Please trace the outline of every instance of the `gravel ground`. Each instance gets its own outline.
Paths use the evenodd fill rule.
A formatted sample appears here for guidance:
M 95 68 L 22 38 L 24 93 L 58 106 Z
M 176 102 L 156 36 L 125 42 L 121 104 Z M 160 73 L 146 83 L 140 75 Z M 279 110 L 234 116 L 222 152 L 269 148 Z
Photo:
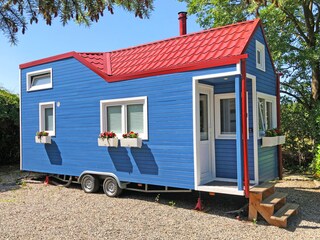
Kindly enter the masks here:
M 0 239 L 136 239 L 275 239 L 320 239 L 320 190 L 314 181 L 284 181 L 276 183 L 277 190 L 289 193 L 288 202 L 294 202 L 300 204 L 299 214 L 290 218 L 287 230 L 268 225 L 262 218 L 255 224 L 246 220 L 246 215 L 239 220 L 232 214 L 225 213 L 240 208 L 246 204 L 244 198 L 217 194 L 213 197 L 203 193 L 203 201 L 205 208 L 205 213 L 192 210 L 196 203 L 197 193 L 160 194 L 158 203 L 156 200 L 157 194 L 143 193 L 126 191 L 118 198 L 108 198 L 102 191 L 96 194 L 85 194 L 77 184 L 73 185 L 69 188 L 32 183 L 16 185 L 17 177 L 27 173 L 21 173 L 14 168 L 8 168 L 0 167 Z

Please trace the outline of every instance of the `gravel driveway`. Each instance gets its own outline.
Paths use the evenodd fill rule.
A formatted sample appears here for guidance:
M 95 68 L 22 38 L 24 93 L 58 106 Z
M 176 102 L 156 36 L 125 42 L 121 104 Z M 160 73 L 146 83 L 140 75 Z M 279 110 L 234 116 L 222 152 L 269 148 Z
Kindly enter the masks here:
M 109 198 L 102 192 L 95 194 L 85 194 L 78 185 L 73 185 L 69 188 L 32 183 L 18 185 L 14 183 L 21 174 L 18 170 L 0 167 L 0 239 L 151 239 L 265 239 L 320 239 L 320 188 L 312 181 L 285 181 L 277 183 L 276 187 L 280 191 L 289 193 L 288 202 L 294 202 L 300 204 L 300 211 L 298 215 L 292 217 L 289 221 L 287 230 L 268 225 L 262 218 L 255 224 L 246 220 L 246 215 L 241 220 L 237 220 L 234 214 L 227 214 L 226 212 L 238 209 L 247 203 L 243 198 L 217 194 L 213 197 L 203 193 L 203 201 L 205 208 L 205 213 L 192 210 L 196 203 L 198 193 L 161 194 L 156 202 L 157 194 L 142 193 L 125 191 L 120 198 Z

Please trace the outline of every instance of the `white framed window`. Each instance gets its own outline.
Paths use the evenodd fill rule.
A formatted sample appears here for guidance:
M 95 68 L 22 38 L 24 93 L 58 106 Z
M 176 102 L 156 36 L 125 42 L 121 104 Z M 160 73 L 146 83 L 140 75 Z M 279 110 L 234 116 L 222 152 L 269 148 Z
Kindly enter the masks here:
M 27 91 L 34 91 L 39 90 L 52 88 L 52 68 L 47 68 L 49 69 L 45 69 L 37 71 L 27 73 L 26 76 Z
M 55 102 L 46 102 L 42 103 L 39 103 L 39 131 L 45 131 L 49 133 L 49 136 L 55 136 Z
M 256 40 L 256 68 L 261 70 L 264 71 L 265 71 L 265 46 L 260 42 Z
M 276 118 L 276 96 L 273 96 L 268 94 L 260 93 L 258 91 L 257 96 L 258 119 L 259 127 L 259 135 L 260 137 L 264 136 L 266 130 L 275 128 L 277 127 Z
M 108 100 L 100 100 L 100 118 L 101 132 L 110 131 L 115 132 L 118 138 L 122 138 L 122 134 L 132 131 L 139 133 L 139 137 L 140 137 L 144 140 L 148 140 L 148 115 L 147 98 L 145 95 L 144 97 L 124 98 L 120 99 Z
M 225 94 L 215 94 L 215 128 L 216 138 L 219 139 L 235 139 L 236 137 L 236 110 L 235 93 L 227 93 Z M 249 129 L 248 127 L 249 122 L 248 121 L 248 103 L 247 106 L 247 129 Z M 248 101 L 248 92 L 247 94 L 247 103 Z

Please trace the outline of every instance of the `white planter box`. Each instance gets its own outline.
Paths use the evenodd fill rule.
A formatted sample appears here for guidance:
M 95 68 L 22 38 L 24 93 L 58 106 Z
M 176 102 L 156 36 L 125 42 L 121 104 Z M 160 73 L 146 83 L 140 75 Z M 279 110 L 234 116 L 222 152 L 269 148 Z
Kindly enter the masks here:
M 42 137 L 35 136 L 35 141 L 36 143 L 45 144 L 51 144 L 51 136 L 40 136 Z
M 279 144 L 284 144 L 285 142 L 286 137 L 284 136 L 278 136 L 278 144 L 281 145 Z
M 285 136 L 275 136 L 273 137 L 262 137 L 262 147 L 269 147 L 279 145 L 285 143 Z
M 116 147 L 118 147 L 118 138 L 114 137 L 116 138 L 108 138 L 110 139 L 104 138 L 98 138 L 98 146 Z
M 120 139 L 121 148 L 122 147 L 136 147 L 141 148 L 142 144 L 142 139 L 140 138 L 124 138 Z

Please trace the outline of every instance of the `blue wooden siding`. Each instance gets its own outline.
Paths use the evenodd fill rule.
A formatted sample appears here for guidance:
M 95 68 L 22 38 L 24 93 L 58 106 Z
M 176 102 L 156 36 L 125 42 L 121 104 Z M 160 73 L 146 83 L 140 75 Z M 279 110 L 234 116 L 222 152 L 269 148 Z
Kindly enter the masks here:
M 257 92 L 261 92 L 267 94 L 275 96 L 276 94 L 276 77 L 272 65 L 269 53 L 267 49 L 266 44 L 263 37 L 261 29 L 259 28 L 254 35 L 246 51 L 250 57 L 247 60 L 247 72 L 251 74 L 256 76 L 256 82 Z M 264 182 L 264 181 L 276 178 L 278 176 L 277 169 L 277 151 L 276 147 L 261 148 L 261 140 L 258 140 L 258 152 L 259 174 L 259 182 Z M 256 54 L 255 41 L 257 40 L 265 45 L 266 64 L 265 71 L 262 71 L 256 68 Z
M 194 185 L 193 132 L 192 111 L 192 77 L 200 75 L 234 71 L 236 66 L 229 66 L 213 69 L 166 75 L 112 83 L 108 83 L 102 79 L 75 59 L 72 58 L 22 70 L 22 92 L 21 96 L 22 104 L 22 170 L 62 174 L 77 176 L 85 170 L 113 172 L 123 181 L 128 181 L 193 189 Z M 149 139 L 143 143 L 143 147 L 139 149 L 98 147 L 97 138 L 100 131 L 100 100 L 148 96 L 148 117 Z M 56 107 L 56 136 L 52 138 L 52 144 L 48 145 L 34 143 L 34 137 L 38 127 L 39 103 L 49 101 L 60 102 L 60 107 Z M 32 71 L 43 69 L 53 67 L 53 89 L 30 92 L 26 92 L 26 73 Z

